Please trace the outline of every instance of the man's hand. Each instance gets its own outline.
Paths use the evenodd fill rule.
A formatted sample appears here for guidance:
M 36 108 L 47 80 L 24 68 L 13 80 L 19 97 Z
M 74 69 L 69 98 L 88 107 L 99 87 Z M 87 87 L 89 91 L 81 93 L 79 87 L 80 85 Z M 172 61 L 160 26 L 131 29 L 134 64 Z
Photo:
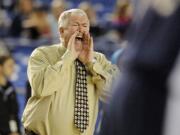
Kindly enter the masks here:
M 78 57 L 80 53 L 80 51 L 77 51 L 75 47 L 75 43 L 76 37 L 78 33 L 77 30 L 71 37 L 68 43 L 67 50 L 71 51 L 72 54 L 75 59 L 78 58 Z
M 86 63 L 92 62 L 93 58 L 93 45 L 94 47 L 93 43 L 93 39 L 94 38 L 90 37 L 89 33 L 84 33 L 83 37 L 84 36 L 83 40 L 84 38 L 83 45 L 83 49 L 80 53 L 79 57 L 77 58 L 84 64 L 88 64 Z

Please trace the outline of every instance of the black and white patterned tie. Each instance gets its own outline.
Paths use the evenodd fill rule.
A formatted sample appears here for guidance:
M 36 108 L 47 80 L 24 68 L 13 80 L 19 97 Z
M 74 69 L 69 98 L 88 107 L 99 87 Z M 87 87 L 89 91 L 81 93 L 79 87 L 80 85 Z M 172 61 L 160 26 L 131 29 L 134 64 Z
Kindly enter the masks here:
M 76 78 L 75 95 L 75 99 L 74 122 L 75 126 L 83 133 L 86 130 L 89 123 L 89 112 L 88 99 L 87 82 L 86 75 L 87 77 L 87 72 L 83 63 L 82 63 L 78 60 L 75 61 L 76 69 Z

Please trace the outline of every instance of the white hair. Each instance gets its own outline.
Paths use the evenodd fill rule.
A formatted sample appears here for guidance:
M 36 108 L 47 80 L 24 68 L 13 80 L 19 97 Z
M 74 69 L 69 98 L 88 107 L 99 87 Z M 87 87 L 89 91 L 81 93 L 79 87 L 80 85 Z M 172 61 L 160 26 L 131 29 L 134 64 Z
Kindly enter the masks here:
M 67 26 L 70 16 L 73 12 L 73 14 L 83 15 L 81 16 L 86 16 L 88 19 L 87 15 L 83 10 L 79 9 L 69 9 L 71 10 L 67 10 L 62 13 L 61 14 L 58 21 L 58 28 L 65 27 Z

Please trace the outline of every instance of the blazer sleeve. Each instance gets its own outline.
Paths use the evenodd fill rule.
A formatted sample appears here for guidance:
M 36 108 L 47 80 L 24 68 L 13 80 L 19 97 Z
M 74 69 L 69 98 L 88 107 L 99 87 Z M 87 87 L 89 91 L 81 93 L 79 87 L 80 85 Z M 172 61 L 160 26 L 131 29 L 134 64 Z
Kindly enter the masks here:
M 29 61 L 28 66 L 28 70 L 27 72 L 29 81 L 32 88 L 32 96 L 41 97 L 43 97 L 51 95 L 55 92 L 58 91 L 60 91 L 62 86 L 67 82 L 64 81 L 68 80 L 68 74 L 70 74 L 70 68 L 74 60 L 74 59 L 70 51 L 67 50 L 64 54 L 60 59 L 61 60 L 58 61 L 53 65 L 52 66 L 41 49 L 36 49 L 32 54 Z

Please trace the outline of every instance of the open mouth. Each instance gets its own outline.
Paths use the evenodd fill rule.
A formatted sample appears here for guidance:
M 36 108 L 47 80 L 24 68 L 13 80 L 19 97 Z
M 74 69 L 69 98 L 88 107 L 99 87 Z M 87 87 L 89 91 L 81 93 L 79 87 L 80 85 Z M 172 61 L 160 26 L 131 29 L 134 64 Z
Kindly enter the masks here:
M 83 37 L 79 35 L 79 36 L 76 37 L 77 42 L 78 41 L 82 41 L 81 42 L 83 41 Z

